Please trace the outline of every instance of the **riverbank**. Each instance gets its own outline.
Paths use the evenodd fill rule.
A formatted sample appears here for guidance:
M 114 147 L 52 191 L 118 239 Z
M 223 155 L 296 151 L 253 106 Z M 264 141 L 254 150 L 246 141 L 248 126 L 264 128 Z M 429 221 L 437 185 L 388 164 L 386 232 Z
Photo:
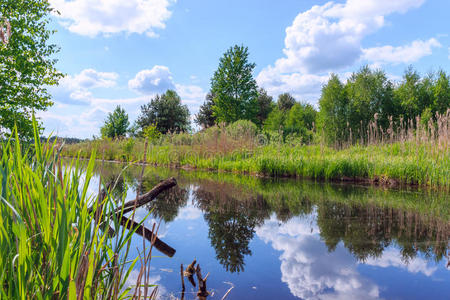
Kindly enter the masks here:
M 259 146 L 243 143 L 230 148 L 225 147 L 219 144 L 215 146 L 178 144 L 150 145 L 147 150 L 144 161 L 144 141 L 128 139 L 119 141 L 99 140 L 64 146 L 62 154 L 66 156 L 79 156 L 83 158 L 89 158 L 94 149 L 103 159 L 124 162 L 143 162 L 153 165 L 224 172 L 229 172 L 269 177 L 288 177 L 307 178 L 317 180 L 352 182 L 365 182 L 380 185 L 392 186 L 401 185 L 416 185 L 450 189 L 450 153 L 448 145 L 429 142 L 401 142 L 364 146 L 352 146 L 341 150 L 319 145 L 304 146 L 283 144 L 274 144 Z

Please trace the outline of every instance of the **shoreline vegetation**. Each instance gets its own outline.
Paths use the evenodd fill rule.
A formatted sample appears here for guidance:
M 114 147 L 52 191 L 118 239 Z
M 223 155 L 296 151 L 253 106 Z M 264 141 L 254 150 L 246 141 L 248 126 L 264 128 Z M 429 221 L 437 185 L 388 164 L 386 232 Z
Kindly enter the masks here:
M 91 194 L 89 187 L 94 174 L 95 152 L 86 165 L 78 159 L 73 159 L 63 165 L 59 149 L 52 143 L 41 144 L 38 135 L 37 122 L 33 119 L 35 143 L 30 145 L 21 144 L 16 129 L 13 133 L 16 137 L 0 144 L 0 240 L 0 254 L 2 258 L 0 265 L 0 298 L 9 299 L 86 299 L 103 299 L 146 298 L 155 299 L 159 287 L 150 283 L 149 274 L 153 246 L 158 249 L 164 246 L 167 251 L 159 250 L 171 257 L 175 251 L 156 237 L 155 225 L 151 231 L 144 227 L 143 223 L 149 214 L 140 223 L 133 221 L 136 208 L 153 199 L 161 192 L 177 184 L 174 178 L 164 185 L 160 184 L 149 192 L 135 199 L 140 202 L 124 203 L 125 197 L 112 195 L 111 188 L 104 186 L 100 177 L 97 195 Z M 129 257 L 131 239 L 134 233 L 144 236 L 142 240 L 144 252 L 136 257 Z M 129 278 L 134 267 L 142 274 L 135 280 Z M 124 216 L 124 212 L 131 212 L 131 215 Z
M 167 134 L 151 140 L 143 138 L 101 139 L 66 145 L 62 149 L 62 156 L 88 158 L 96 151 L 102 159 L 123 162 L 138 162 L 161 166 L 247 174 L 268 177 L 292 177 L 318 180 L 352 182 L 363 182 L 386 186 L 409 185 L 416 185 L 450 189 L 450 109 L 446 115 L 439 116 L 437 124 L 422 125 L 420 118 L 408 123 L 416 126 L 402 127 L 389 133 L 377 130 L 376 121 L 370 124 L 367 141 L 361 144 L 351 142 L 339 148 L 327 146 L 318 139 L 307 144 L 295 139 L 284 141 L 281 135 L 260 133 L 253 123 L 246 121 L 239 121 L 227 126 L 214 126 L 194 134 L 182 133 Z

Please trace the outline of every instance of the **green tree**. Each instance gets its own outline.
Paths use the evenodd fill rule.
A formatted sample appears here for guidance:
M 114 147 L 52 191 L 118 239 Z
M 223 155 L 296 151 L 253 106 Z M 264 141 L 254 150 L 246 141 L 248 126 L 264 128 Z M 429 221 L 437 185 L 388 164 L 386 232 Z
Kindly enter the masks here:
M 285 124 L 285 134 L 294 134 L 301 137 L 304 142 L 310 142 L 312 139 L 312 131 L 316 118 L 317 113 L 313 106 L 309 104 L 295 103 L 289 111 Z
M 270 95 L 267 94 L 267 91 L 262 88 L 258 90 L 258 96 L 257 98 L 258 110 L 256 118 L 258 127 L 262 127 L 263 124 L 268 117 L 270 113 L 273 109 L 274 108 L 273 99 Z
M 384 71 L 380 70 L 371 70 L 368 66 L 364 66 L 357 72 L 352 74 L 348 80 L 346 86 L 346 95 L 349 101 L 348 120 L 347 118 L 348 127 L 352 129 L 352 134 L 355 139 L 363 138 L 367 139 L 367 130 L 369 123 L 377 118 L 377 128 L 381 127 L 384 131 L 388 127 L 389 123 L 389 116 L 397 116 L 397 110 L 394 101 L 394 92 L 392 82 L 388 80 Z
M 256 81 L 254 79 L 252 74 L 255 64 L 248 62 L 248 48 L 243 46 L 236 46 L 228 49 L 220 60 L 219 66 L 211 80 L 211 91 L 214 95 L 214 101 L 213 112 L 219 122 L 231 123 L 241 119 L 246 119 L 257 123 L 258 106 L 257 101 L 258 94 Z
M 440 114 L 444 114 L 450 107 L 450 77 L 441 69 L 437 74 L 438 77 L 433 87 L 433 107 L 432 112 L 437 112 Z
M 395 90 L 395 96 L 397 101 L 401 107 L 401 113 L 405 119 L 413 119 L 417 116 L 419 116 L 426 106 L 425 102 L 423 98 L 423 94 L 424 90 L 421 78 L 418 72 L 411 66 L 404 71 L 403 80 L 399 86 Z
M 296 102 L 295 98 L 291 95 L 288 93 L 282 93 L 284 94 L 280 94 L 277 101 L 277 105 L 279 109 L 279 110 L 286 111 L 290 110 L 292 107 Z
M 128 130 L 130 123 L 128 119 L 128 114 L 118 105 L 113 112 L 108 114 L 104 124 L 101 128 L 101 133 L 102 137 L 115 138 L 120 138 L 125 136 Z
M 212 126 L 216 123 L 216 118 L 213 114 L 213 107 L 214 103 L 213 100 L 214 96 L 210 91 L 206 96 L 205 102 L 201 105 L 198 113 L 195 117 L 194 123 L 195 121 L 195 123 L 203 128 L 207 128 Z
M 142 129 L 152 124 L 156 124 L 157 130 L 163 134 L 170 132 L 178 132 L 176 133 L 187 131 L 190 129 L 189 111 L 186 105 L 181 105 L 181 99 L 175 91 L 171 90 L 167 90 L 166 93 L 160 96 L 158 95 L 147 104 L 141 106 L 141 113 L 136 123 Z
M 53 10 L 47 0 L 3 0 L 0 5 L 0 132 L 10 132 L 16 123 L 20 135 L 24 137 L 32 137 L 33 131 L 31 117 L 34 112 L 41 110 L 45 110 L 52 105 L 51 97 L 47 90 L 48 86 L 56 85 L 63 75 L 55 69 L 56 60 L 51 57 L 60 50 L 55 44 L 49 44 L 49 40 L 54 31 L 47 29 L 50 19 L 49 15 Z
M 336 74 L 332 74 L 327 84 L 323 86 L 321 96 L 319 100 L 318 126 L 321 131 L 326 142 L 330 144 L 333 144 L 339 141 L 346 140 L 346 124 L 348 116 L 349 103 L 344 86 Z
M 278 106 L 275 106 L 273 110 L 270 113 L 264 123 L 264 129 L 267 131 L 283 131 L 285 126 L 286 115 L 286 111 L 280 110 Z

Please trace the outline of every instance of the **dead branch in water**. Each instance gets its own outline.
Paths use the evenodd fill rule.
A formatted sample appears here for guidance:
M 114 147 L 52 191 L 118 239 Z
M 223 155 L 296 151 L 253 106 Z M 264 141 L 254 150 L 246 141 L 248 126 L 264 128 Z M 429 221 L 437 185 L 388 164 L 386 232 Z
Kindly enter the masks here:
M 209 294 L 206 287 L 206 281 L 209 275 L 209 273 L 203 278 L 202 279 L 201 270 L 199 264 L 197 264 L 196 271 L 199 287 L 199 291 L 197 292 L 197 296 L 198 296 L 200 300 L 206 300 L 206 299 Z

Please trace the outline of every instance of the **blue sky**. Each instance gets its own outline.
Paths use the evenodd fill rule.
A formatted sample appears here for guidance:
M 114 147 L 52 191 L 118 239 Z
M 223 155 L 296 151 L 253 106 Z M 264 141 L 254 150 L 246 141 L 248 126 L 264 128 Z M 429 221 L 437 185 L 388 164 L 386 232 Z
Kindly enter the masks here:
M 383 68 L 392 80 L 399 80 L 407 66 L 411 64 L 422 74 L 441 68 L 450 73 L 450 0 L 357 0 L 335 1 L 289 0 L 274 1 L 270 0 L 95 0 L 49 0 L 61 14 L 53 16 L 51 26 L 57 30 L 51 41 L 60 46 L 58 69 L 67 75 L 58 86 L 50 88 L 55 105 L 39 115 L 45 126 L 45 134 L 86 138 L 99 134 L 99 129 L 107 115 L 117 105 L 125 107 L 132 122 L 138 117 L 140 106 L 168 88 L 176 89 L 193 116 L 197 111 L 209 89 L 210 79 L 218 65 L 219 59 L 230 46 L 241 44 L 249 47 L 250 61 L 256 63 L 254 75 L 259 85 L 275 97 L 282 92 L 290 92 L 297 100 L 317 104 L 321 87 L 333 72 L 345 79 L 364 64 Z

